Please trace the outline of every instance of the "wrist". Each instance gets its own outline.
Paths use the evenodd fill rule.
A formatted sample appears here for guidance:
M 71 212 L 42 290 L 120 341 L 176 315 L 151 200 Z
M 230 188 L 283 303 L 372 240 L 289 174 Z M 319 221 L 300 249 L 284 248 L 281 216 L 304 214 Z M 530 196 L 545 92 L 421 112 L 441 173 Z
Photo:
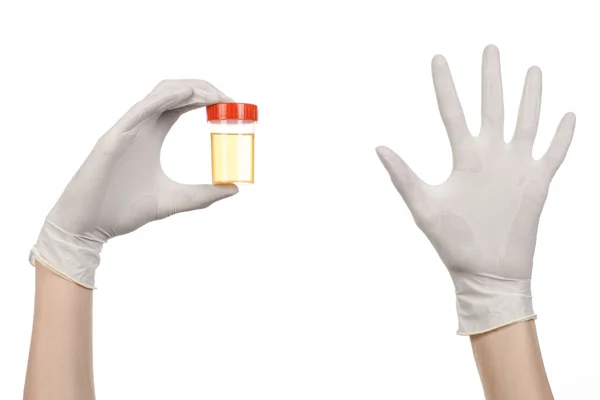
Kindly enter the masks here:
M 479 335 L 470 336 L 473 353 L 482 382 L 486 398 L 519 399 L 535 400 L 552 399 L 552 394 L 544 366 L 538 340 L 534 321 L 526 321 L 501 328 Z
M 457 335 L 471 335 L 483 333 L 517 322 L 537 318 L 533 309 L 530 280 L 508 279 L 487 275 L 471 275 L 453 276 L 456 292 L 456 303 L 459 325 Z
M 95 272 L 100 262 L 100 255 L 104 243 L 90 238 L 85 235 L 78 235 L 67 232 L 52 222 L 45 220 L 36 243 L 30 253 L 29 259 L 31 264 L 35 266 L 36 261 L 57 274 L 82 286 L 94 290 Z

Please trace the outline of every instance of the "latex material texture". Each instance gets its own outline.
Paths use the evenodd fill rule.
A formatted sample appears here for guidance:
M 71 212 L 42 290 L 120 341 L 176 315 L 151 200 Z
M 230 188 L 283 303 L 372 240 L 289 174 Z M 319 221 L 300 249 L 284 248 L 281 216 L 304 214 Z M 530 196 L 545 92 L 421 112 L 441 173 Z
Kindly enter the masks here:
M 176 213 L 205 208 L 217 201 L 235 194 L 238 190 L 236 186 L 188 185 L 175 182 L 165 175 L 160 164 L 160 155 L 163 142 L 171 127 L 183 113 L 208 105 L 232 100 L 209 83 L 199 80 L 167 80 L 162 82 L 149 94 L 134 106 L 105 134 L 101 137 L 88 157 L 72 179 L 46 218 L 37 241 L 30 254 L 30 261 L 33 265 L 35 260 L 62 276 L 88 288 L 95 288 L 95 272 L 100 262 L 100 253 L 104 245 L 110 238 L 129 233 L 152 221 L 162 219 Z
M 484 50 L 482 68 L 482 121 L 479 136 L 470 135 L 447 62 L 440 54 L 432 60 L 432 74 L 440 113 L 448 134 L 453 156 L 453 168 L 449 177 L 443 184 L 433 186 L 422 181 L 397 154 L 385 147 L 378 147 L 377 153 L 395 185 L 411 212 L 417 225 L 429 239 L 449 271 L 455 286 L 457 310 L 459 325 L 457 334 L 468 335 L 485 332 L 514 322 L 535 318 L 532 302 L 531 279 L 538 224 L 552 179 L 565 157 L 573 136 L 575 125 L 575 115 L 569 112 L 563 117 L 548 150 L 540 160 L 533 160 L 532 149 L 539 122 L 542 86 L 542 76 L 539 68 L 533 66 L 527 71 L 515 132 L 509 144 L 504 141 L 504 112 L 501 73 L 498 49 L 491 45 Z

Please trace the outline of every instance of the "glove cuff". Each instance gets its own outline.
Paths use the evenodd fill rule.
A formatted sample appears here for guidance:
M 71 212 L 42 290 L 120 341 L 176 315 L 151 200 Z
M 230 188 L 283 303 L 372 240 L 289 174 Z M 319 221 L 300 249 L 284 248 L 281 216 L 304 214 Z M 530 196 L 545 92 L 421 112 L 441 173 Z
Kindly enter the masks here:
M 30 252 L 29 261 L 34 267 L 37 262 L 57 274 L 86 288 L 95 289 L 95 271 L 100 262 L 100 255 L 104 242 L 97 241 L 83 235 L 76 235 L 65 231 L 50 221 L 46 220 L 40 232 L 37 242 Z
M 459 325 L 457 335 L 473 335 L 483 333 L 514 323 L 538 318 L 533 310 L 530 280 L 503 279 L 498 277 L 484 276 L 472 276 L 455 279 L 457 312 Z

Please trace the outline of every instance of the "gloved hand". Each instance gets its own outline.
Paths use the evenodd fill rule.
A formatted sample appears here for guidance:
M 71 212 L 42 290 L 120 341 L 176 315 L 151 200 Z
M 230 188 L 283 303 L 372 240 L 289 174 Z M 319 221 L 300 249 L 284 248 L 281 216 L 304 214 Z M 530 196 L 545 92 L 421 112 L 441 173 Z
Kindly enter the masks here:
M 531 67 L 527 73 L 515 133 L 510 144 L 503 141 L 504 112 L 499 54 L 496 47 L 489 45 L 483 53 L 482 80 L 482 122 L 480 134 L 474 138 L 469 132 L 446 60 L 440 54 L 432 60 L 432 73 L 439 109 L 450 140 L 453 156 L 453 169 L 448 179 L 442 184 L 435 186 L 424 184 L 397 154 L 385 147 L 376 148 L 378 155 L 411 212 L 417 225 L 429 239 L 449 271 L 455 286 L 460 335 L 469 335 L 481 333 L 516 322 L 536 318 L 532 305 L 530 281 L 539 219 L 547 196 L 551 180 L 566 156 L 575 129 L 575 115 L 569 112 L 563 117 L 547 152 L 540 160 L 533 160 L 532 149 L 538 126 L 541 100 L 542 81 L 540 68 Z
M 62 195 L 45 220 L 37 241 L 30 254 L 30 261 L 34 266 L 36 261 L 58 274 L 87 288 L 94 288 L 95 271 L 100 261 L 100 253 L 105 242 L 111 238 L 131 232 L 151 221 L 162 219 L 176 213 L 205 208 L 217 201 L 236 194 L 238 190 L 237 186 L 188 185 L 175 182 L 166 176 L 161 167 L 160 158 L 162 144 L 170 129 L 182 114 L 190 110 L 217 103 L 232 101 L 208 82 L 198 80 L 168 80 L 162 82 L 148 95 L 134 106 L 105 134 L 100 138 L 93 150 L 67 186 Z

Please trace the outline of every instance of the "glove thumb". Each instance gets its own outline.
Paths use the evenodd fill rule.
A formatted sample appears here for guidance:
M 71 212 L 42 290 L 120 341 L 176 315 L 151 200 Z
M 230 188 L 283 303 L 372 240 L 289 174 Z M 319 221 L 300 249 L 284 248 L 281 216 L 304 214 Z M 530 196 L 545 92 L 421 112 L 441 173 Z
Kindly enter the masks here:
M 211 185 L 207 184 L 199 185 L 191 185 L 179 184 L 171 193 L 169 197 L 169 203 L 166 208 L 166 216 L 184 212 L 206 208 L 218 201 L 237 194 L 239 190 L 237 186 L 233 185 Z
M 380 160 L 387 171 L 395 187 L 400 194 L 411 211 L 414 215 L 420 206 L 420 204 L 424 199 L 424 194 L 426 185 L 413 171 L 400 156 L 390 149 L 384 146 L 376 147 L 376 152 Z

